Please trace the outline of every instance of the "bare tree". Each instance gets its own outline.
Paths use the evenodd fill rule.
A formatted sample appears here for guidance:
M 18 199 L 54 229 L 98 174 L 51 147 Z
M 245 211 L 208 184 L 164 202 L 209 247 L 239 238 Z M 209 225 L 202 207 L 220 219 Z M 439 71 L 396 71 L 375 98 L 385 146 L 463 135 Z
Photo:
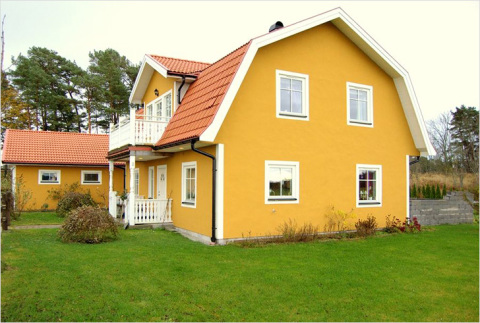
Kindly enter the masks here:
M 452 119 L 452 115 L 450 111 L 442 112 L 436 119 L 431 120 L 427 122 L 428 131 L 430 139 L 437 153 L 437 158 L 439 158 L 443 164 L 444 172 L 447 173 L 452 167 L 453 158 L 452 143 L 452 138 L 451 134 L 450 125 Z

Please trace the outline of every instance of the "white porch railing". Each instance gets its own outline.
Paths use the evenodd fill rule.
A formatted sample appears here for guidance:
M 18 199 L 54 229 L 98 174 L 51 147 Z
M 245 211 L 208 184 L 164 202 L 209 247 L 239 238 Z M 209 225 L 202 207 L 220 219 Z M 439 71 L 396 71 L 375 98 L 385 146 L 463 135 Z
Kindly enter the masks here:
M 132 145 L 153 145 L 161 138 L 170 119 L 171 118 L 165 117 L 142 115 L 136 114 L 134 109 L 131 109 L 129 118 L 123 119 L 117 124 L 110 124 L 109 151 L 129 144 Z
M 128 207 L 128 203 L 125 208 L 126 212 L 125 216 L 125 220 L 130 222 L 130 225 L 139 224 L 150 224 L 159 223 L 172 222 L 171 215 L 171 199 L 134 199 L 133 217 L 129 213 L 130 208 Z

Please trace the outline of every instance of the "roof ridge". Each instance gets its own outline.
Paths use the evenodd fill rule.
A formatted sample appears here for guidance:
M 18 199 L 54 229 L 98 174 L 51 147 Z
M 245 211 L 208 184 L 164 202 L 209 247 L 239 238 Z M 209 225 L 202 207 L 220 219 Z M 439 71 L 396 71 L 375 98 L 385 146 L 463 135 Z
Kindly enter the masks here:
M 204 69 L 205 70 L 209 68 L 218 63 L 227 57 L 238 51 L 252 42 L 252 40 L 250 40 L 246 43 L 245 43 L 229 53 L 216 61 L 209 66 Z
M 60 131 L 40 130 L 19 129 L 18 129 L 5 129 L 9 132 L 29 132 L 42 133 L 61 134 L 81 135 L 98 136 L 107 136 L 110 134 L 104 134 L 84 133 L 74 132 Z
M 197 61 L 195 60 L 183 59 L 172 57 L 161 55 L 153 54 L 149 54 L 147 55 L 154 56 L 168 59 L 172 59 L 187 62 L 203 64 L 207 65 L 211 65 L 213 63 L 209 63 Z

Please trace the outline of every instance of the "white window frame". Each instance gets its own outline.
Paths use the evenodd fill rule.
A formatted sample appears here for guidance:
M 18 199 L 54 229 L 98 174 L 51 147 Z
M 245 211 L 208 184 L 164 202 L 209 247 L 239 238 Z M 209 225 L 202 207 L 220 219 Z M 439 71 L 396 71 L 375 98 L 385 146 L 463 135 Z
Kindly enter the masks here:
M 135 168 L 134 171 L 134 192 L 136 197 L 140 196 L 139 195 L 140 183 L 140 175 L 139 168 Z
M 81 184 L 84 185 L 101 185 L 102 183 L 102 171 L 98 171 L 82 170 L 81 173 Z M 85 181 L 85 175 L 88 174 L 97 174 L 98 176 L 98 182 L 91 182 Z
M 182 193 L 182 200 L 181 204 L 183 207 L 196 208 L 197 194 L 197 186 L 198 172 L 197 163 L 198 162 L 195 161 L 191 162 L 186 162 L 182 163 L 182 181 L 181 185 Z M 186 194 L 186 188 L 187 188 L 185 184 L 186 180 L 186 170 L 194 167 L 195 171 L 195 176 L 194 178 L 195 182 L 194 195 L 195 193 L 194 201 L 187 201 Z
M 148 169 L 148 199 L 153 199 L 154 197 L 154 184 L 155 168 L 154 166 L 150 166 Z
M 52 170 L 40 169 L 38 172 L 38 184 L 43 185 L 59 185 L 61 182 L 61 170 Z M 57 180 L 56 182 L 48 181 L 49 182 L 42 181 L 42 175 L 45 173 L 56 173 L 57 175 Z
M 276 117 L 278 118 L 299 120 L 308 121 L 309 119 L 309 75 L 299 73 L 280 70 L 276 70 Z M 286 78 L 293 79 L 302 81 L 302 113 L 289 112 L 281 111 L 281 77 Z
M 377 207 L 382 207 L 382 194 L 383 186 L 382 165 L 356 164 L 356 176 L 355 180 L 356 190 L 356 205 L 358 208 Z M 359 177 L 361 170 L 376 171 L 376 190 L 375 195 L 376 193 L 376 200 L 360 200 L 359 195 Z
M 369 85 L 360 84 L 356 83 L 348 82 L 346 84 L 347 94 L 346 92 L 347 104 L 347 124 L 355 126 L 368 127 L 372 128 L 374 124 L 373 121 L 374 120 L 373 115 L 373 87 Z M 350 89 L 365 91 L 367 92 L 367 121 L 358 120 L 354 120 L 350 118 Z
M 298 204 L 300 200 L 299 192 L 300 184 L 299 182 L 300 176 L 299 162 L 295 161 L 279 161 L 265 160 L 265 204 Z M 270 184 L 269 171 L 271 167 L 288 168 L 292 169 L 292 194 L 290 197 L 274 196 L 276 197 L 270 195 Z
M 151 101 L 145 105 L 146 107 L 144 112 L 145 114 L 146 120 L 153 121 L 159 121 L 168 122 L 173 115 L 173 94 L 172 90 L 168 90 L 168 91 L 164 93 L 154 100 Z M 167 98 L 170 94 L 170 109 L 167 109 Z M 158 112 L 158 104 L 161 103 L 161 108 L 162 110 L 160 114 Z M 166 116 L 168 111 L 170 111 L 170 116 Z

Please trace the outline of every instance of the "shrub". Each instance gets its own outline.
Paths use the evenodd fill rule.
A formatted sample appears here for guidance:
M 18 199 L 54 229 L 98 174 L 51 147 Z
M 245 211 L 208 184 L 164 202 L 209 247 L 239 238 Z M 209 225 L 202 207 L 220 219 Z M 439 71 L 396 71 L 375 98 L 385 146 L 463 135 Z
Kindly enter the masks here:
M 353 211 L 353 209 L 347 212 L 340 210 L 336 210 L 334 206 L 329 206 L 326 215 L 325 213 L 326 223 L 323 230 L 326 232 L 333 232 L 337 231 L 341 233 L 345 233 L 345 231 L 350 229 L 352 225 L 349 221 L 355 219 L 357 215 Z
M 363 220 L 359 219 L 355 225 L 355 227 L 357 231 L 357 235 L 363 237 L 374 235 L 376 230 L 377 226 L 376 218 L 373 216 L 368 216 L 366 220 Z
M 398 219 L 394 217 L 391 221 L 390 219 L 390 215 L 389 214 L 386 218 L 386 226 L 384 230 L 386 232 L 391 233 L 400 232 L 411 233 L 420 232 L 421 230 L 421 226 L 418 221 L 417 217 L 413 217 L 413 219 L 409 219 L 403 223 Z
M 118 235 L 118 228 L 113 218 L 109 215 L 107 211 L 97 207 L 87 206 L 82 206 L 72 211 L 65 221 L 58 233 L 60 238 L 64 242 L 100 243 L 116 239 Z
M 289 221 L 284 223 L 277 228 L 282 238 L 280 239 L 284 242 L 303 242 L 315 240 L 318 236 L 319 228 L 311 223 L 304 223 L 304 225 L 299 227 L 298 226 L 295 220 L 289 219 Z
M 69 193 L 65 193 L 59 201 L 56 211 L 58 216 L 62 217 L 66 217 L 71 211 L 79 207 L 84 206 L 95 206 L 97 205 L 93 200 L 89 193 L 71 192 L 67 192 Z

